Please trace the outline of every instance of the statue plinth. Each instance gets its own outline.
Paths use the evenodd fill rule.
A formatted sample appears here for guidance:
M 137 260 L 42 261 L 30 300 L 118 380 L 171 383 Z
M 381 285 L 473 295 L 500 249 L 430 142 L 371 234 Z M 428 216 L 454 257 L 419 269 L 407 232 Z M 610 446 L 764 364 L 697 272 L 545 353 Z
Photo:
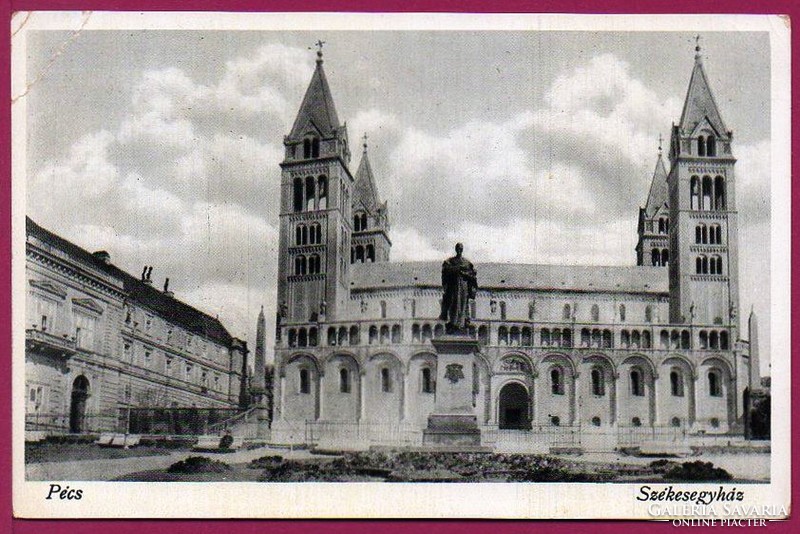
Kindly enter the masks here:
M 431 340 L 437 352 L 437 375 L 434 411 L 428 418 L 428 426 L 423 432 L 423 444 L 445 446 L 480 446 L 480 434 L 473 404 L 474 365 L 475 357 L 479 347 L 477 340 L 467 335 L 447 335 Z

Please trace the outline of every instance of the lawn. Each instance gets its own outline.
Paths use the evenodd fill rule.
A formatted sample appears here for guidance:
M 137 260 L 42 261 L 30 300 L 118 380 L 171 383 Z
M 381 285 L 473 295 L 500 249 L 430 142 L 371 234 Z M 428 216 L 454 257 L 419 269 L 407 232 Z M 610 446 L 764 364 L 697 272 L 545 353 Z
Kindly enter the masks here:
M 177 449 L 154 446 L 138 446 L 134 448 L 128 449 L 101 447 L 93 443 L 70 443 L 38 442 L 38 443 L 25 443 L 25 463 L 66 462 L 82 460 L 113 459 L 135 457 L 165 455 L 175 451 Z
M 166 469 L 145 471 L 131 474 L 115 479 L 122 481 L 184 481 L 337 482 L 615 482 L 729 481 L 731 475 L 709 463 L 659 460 L 647 465 L 636 466 L 615 464 L 589 464 L 543 455 L 416 452 L 347 452 L 335 457 L 323 457 L 301 460 L 285 459 L 277 455 L 264 456 L 245 464 L 228 464 L 223 461 L 200 456 L 191 457 Z

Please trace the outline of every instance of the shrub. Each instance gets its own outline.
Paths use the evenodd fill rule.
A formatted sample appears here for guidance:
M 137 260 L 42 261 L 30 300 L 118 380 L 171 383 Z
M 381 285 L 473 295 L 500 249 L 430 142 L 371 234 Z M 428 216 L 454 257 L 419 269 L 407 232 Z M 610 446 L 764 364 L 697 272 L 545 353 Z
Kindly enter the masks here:
M 733 479 L 732 475 L 725 470 L 714 466 L 712 462 L 704 462 L 699 461 L 687 462 L 673 466 L 663 475 L 664 479 L 670 480 L 691 481 L 725 481 Z
M 223 462 L 200 456 L 192 456 L 173 464 L 166 471 L 172 473 L 190 474 L 197 473 L 219 473 L 232 469 L 229 465 Z
M 278 466 L 282 463 L 283 459 L 281 455 L 267 455 L 253 460 L 248 464 L 248 468 L 255 469 L 271 469 Z

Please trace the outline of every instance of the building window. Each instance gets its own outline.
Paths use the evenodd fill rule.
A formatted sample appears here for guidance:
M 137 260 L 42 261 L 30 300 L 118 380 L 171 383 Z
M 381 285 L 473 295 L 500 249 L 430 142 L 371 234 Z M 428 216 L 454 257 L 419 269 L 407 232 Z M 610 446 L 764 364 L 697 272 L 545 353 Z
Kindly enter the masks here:
M 125 362 L 132 363 L 132 351 L 131 344 L 127 343 L 123 343 L 123 359 Z
M 554 426 L 560 426 L 560 418 L 557 416 L 551 416 L 550 419 L 551 425 Z
M 328 185 L 327 177 L 323 175 L 318 177 L 318 185 L 317 189 L 318 197 L 318 209 L 322 210 L 327 209 Z
M 692 176 L 690 183 L 690 208 L 693 210 L 698 210 L 701 208 L 700 201 L 700 180 L 698 176 Z
M 501 301 L 499 302 L 500 312 L 500 319 L 502 320 L 506 320 L 506 303 L 505 301 Z
M 701 156 L 706 156 L 706 146 L 705 139 L 703 136 L 699 136 L 697 141 L 698 145 L 698 155 Z
M 381 318 L 384 319 L 387 317 L 387 305 L 386 301 L 380 301 L 380 306 Z
M 571 320 L 572 316 L 571 312 L 571 308 L 570 304 L 564 304 L 562 315 L 562 319 L 565 320 Z
M 192 379 L 192 374 L 193 368 L 192 364 L 187 364 L 185 368 L 185 374 L 184 376 L 186 381 L 191 381 Z
M 165 373 L 169 375 L 171 375 L 172 371 L 172 358 L 166 357 L 165 360 Z
M 388 368 L 381 368 L 381 388 L 382 392 L 391 392 L 392 388 L 391 387 L 391 379 L 390 372 Z
M 594 323 L 599 321 L 599 307 L 597 304 L 593 304 L 591 308 L 591 319 Z
M 716 154 L 716 149 L 715 138 L 710 134 L 706 139 L 706 156 L 710 157 L 714 157 Z
M 303 182 L 301 178 L 295 178 L 293 182 L 293 208 L 294 212 L 299 212 L 303 211 L 304 198 L 303 191 Z
M 653 319 L 652 306 L 648 305 L 647 305 L 645 309 L 645 322 L 650 323 L 651 323 Z
M 563 371 L 560 367 L 555 367 L 550 371 L 551 385 L 551 393 L 554 395 L 564 395 L 564 388 Z
M 715 417 L 710 419 L 710 423 L 712 428 L 719 428 L 720 424 L 720 422 L 718 418 Z
M 152 354 L 151 350 L 145 350 L 144 355 L 144 366 L 149 368 L 152 360 Z
M 633 427 L 640 427 L 641 425 L 641 421 L 639 417 L 633 417 L 631 422 Z
M 642 370 L 637 369 L 633 369 L 630 373 L 631 394 L 634 396 L 645 396 L 645 389 Z
M 677 428 L 681 426 L 681 419 L 677 417 L 673 417 L 671 420 L 671 426 Z
M 619 307 L 619 313 L 620 321 L 624 322 L 626 319 L 626 308 L 624 304 L 620 304 Z
M 704 211 L 709 211 L 713 209 L 713 182 L 710 176 L 704 176 L 702 182 L 702 199 L 702 205 L 701 209 Z
M 351 389 L 350 380 L 350 374 L 348 370 L 344 368 L 341 368 L 339 374 L 339 389 L 341 393 L 350 393 Z
M 421 369 L 421 377 L 422 393 L 434 393 L 434 383 L 432 377 L 431 369 L 427 367 Z
M 94 350 L 95 340 L 95 332 L 97 324 L 97 318 L 86 314 L 75 311 L 75 319 L 76 327 L 75 331 L 76 343 L 79 348 Z
M 300 369 L 299 373 L 300 391 L 298 391 L 302 394 L 310 394 L 310 383 L 309 370 L 305 369 Z
M 721 376 L 719 371 L 715 370 L 708 371 L 708 381 L 709 395 L 713 397 L 722 397 L 722 391 Z
M 594 368 L 591 372 L 592 394 L 596 396 L 605 396 L 605 379 L 604 374 L 601 369 Z
M 670 374 L 670 378 L 671 392 L 672 396 L 679 397 L 684 397 L 683 373 L 677 370 L 673 370 Z
M 601 419 L 598 417 L 596 416 L 591 419 L 591 424 L 596 427 L 602 426 L 601 425 Z

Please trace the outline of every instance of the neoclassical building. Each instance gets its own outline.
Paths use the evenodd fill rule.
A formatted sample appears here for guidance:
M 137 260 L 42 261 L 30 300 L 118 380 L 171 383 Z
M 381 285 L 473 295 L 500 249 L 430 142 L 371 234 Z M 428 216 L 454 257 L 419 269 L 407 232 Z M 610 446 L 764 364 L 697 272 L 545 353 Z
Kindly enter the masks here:
M 158 433 L 175 433 L 165 426 L 169 418 L 174 423 L 180 411 L 217 409 L 220 416 L 236 413 L 242 401 L 247 350 L 245 342 L 232 337 L 219 320 L 182 302 L 169 289 L 167 280 L 163 288 L 154 287 L 151 267 L 145 267 L 140 277 L 133 276 L 113 265 L 106 251 L 88 252 L 28 219 L 26 223 L 25 412 L 26 430 L 47 434 L 126 430 L 132 411 L 154 419 L 146 430 Z M 202 431 L 194 427 L 185 433 Z
M 751 384 L 759 384 L 757 348 L 744 341 L 740 327 L 735 163 L 732 132 L 727 129 L 711 91 L 698 48 L 682 113 L 672 127 L 666 161 L 660 149 L 646 204 L 640 211 L 635 265 L 619 267 L 477 263 L 479 290 L 471 309 L 473 334 L 481 348 L 474 358 L 473 407 L 483 432 L 530 429 L 530 437 L 644 429 L 686 434 L 741 433 L 744 393 Z M 437 353 L 431 341 L 445 331 L 439 318 L 441 293 L 440 262 L 390 262 L 391 244 L 387 205 L 380 198 L 365 144 L 356 173 L 351 173 L 348 132 L 339 120 L 319 52 L 316 67 L 290 133 L 284 139 L 281 186 L 273 441 L 288 442 L 336 436 L 357 441 L 419 444 L 437 395 Z

